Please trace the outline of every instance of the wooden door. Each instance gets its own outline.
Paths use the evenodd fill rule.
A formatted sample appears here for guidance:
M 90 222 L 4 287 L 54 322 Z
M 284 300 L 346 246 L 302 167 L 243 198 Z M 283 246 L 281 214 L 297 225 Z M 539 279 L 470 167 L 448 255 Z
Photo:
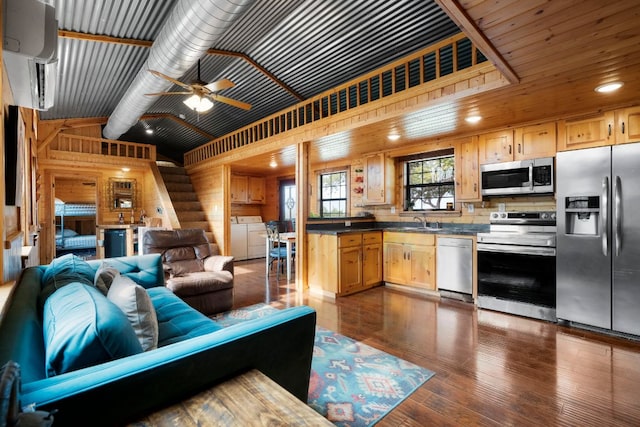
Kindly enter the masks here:
M 231 175 L 230 186 L 230 198 L 232 203 L 246 203 L 248 200 L 248 176 Z
M 409 267 L 410 275 L 408 284 L 431 290 L 435 290 L 436 286 L 435 265 L 435 246 L 411 245 L 409 253 L 410 269 Z
M 557 135 L 555 122 L 523 127 L 515 130 L 514 153 L 514 160 L 532 159 L 543 157 L 551 157 L 555 156 L 556 150 L 556 143 Z
M 406 284 L 405 271 L 405 261 L 406 257 L 404 244 L 398 243 L 390 243 L 384 243 L 383 248 L 384 270 L 384 281 L 399 284 Z
M 558 122 L 558 151 L 564 151 L 577 149 L 611 145 L 615 143 L 614 120 L 614 112 L 607 112 L 599 115 L 582 118 L 566 120 L 562 120 Z
M 265 178 L 261 177 L 257 177 L 250 176 L 248 179 L 248 203 L 265 204 L 266 182 Z
M 380 154 L 378 155 L 366 157 L 364 161 L 365 165 L 365 190 L 364 199 L 368 204 L 385 203 L 384 185 L 385 187 L 384 166 L 384 154 Z
M 640 142 L 640 107 L 634 107 L 617 111 L 617 128 L 616 143 L 621 144 L 635 142 Z
M 473 137 L 461 142 L 456 154 L 456 188 L 457 192 L 456 197 L 457 201 L 481 201 L 479 182 L 478 140 L 477 137 Z
M 362 285 L 362 246 L 352 246 L 354 247 L 339 248 L 339 293 L 341 294 L 353 292 L 360 289 Z
M 383 257 L 382 248 L 382 244 L 378 243 L 376 244 L 364 245 L 362 249 L 363 261 L 363 267 L 362 271 L 363 281 L 363 287 L 367 288 L 379 284 L 382 280 L 382 261 Z
M 506 130 L 484 134 L 479 136 L 479 163 L 484 164 L 501 162 L 513 160 L 513 130 Z

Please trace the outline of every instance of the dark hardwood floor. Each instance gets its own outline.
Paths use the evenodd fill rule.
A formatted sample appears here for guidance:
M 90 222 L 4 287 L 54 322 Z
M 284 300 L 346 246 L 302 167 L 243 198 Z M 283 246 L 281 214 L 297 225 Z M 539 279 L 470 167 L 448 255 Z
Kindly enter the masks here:
M 427 382 L 383 419 L 377 426 L 459 426 L 463 425 L 570 426 L 640 426 L 640 342 L 476 308 L 472 305 L 445 299 L 437 300 L 380 287 L 338 299 L 334 302 L 296 293 L 294 284 L 287 285 L 282 273 L 277 281 L 274 272 L 265 280 L 264 259 L 235 262 L 235 307 L 265 302 L 279 308 L 302 304 L 312 306 L 318 312 L 318 325 L 331 329 L 436 372 L 436 376 Z

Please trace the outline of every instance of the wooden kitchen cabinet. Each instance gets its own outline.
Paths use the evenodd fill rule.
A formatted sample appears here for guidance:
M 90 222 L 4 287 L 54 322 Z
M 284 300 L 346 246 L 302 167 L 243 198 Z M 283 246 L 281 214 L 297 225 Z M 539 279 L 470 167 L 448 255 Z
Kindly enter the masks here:
M 257 204 L 265 204 L 266 182 L 265 178 L 262 177 L 248 176 L 248 203 Z
M 252 176 L 238 175 L 231 175 L 230 188 L 230 193 L 231 203 L 256 204 L 265 204 L 266 182 L 265 178 Z
M 547 123 L 539 124 L 524 127 L 481 135 L 479 137 L 479 160 L 480 164 L 485 164 L 510 161 L 513 161 L 555 156 L 557 136 L 556 125 L 555 121 Z
M 616 111 L 616 143 L 620 144 L 636 142 L 640 142 L 640 107 L 633 107 Z
M 434 234 L 395 232 L 385 232 L 383 248 L 384 268 L 384 281 L 400 285 L 412 286 L 434 291 L 436 287 L 435 255 L 436 251 Z
M 555 121 L 550 123 L 538 124 L 515 129 L 514 144 L 514 160 L 530 159 L 555 156 L 556 152 L 556 148 L 557 134 Z
M 248 176 L 231 175 L 230 184 L 230 198 L 232 203 L 247 203 L 248 197 Z
M 364 158 L 364 182 L 363 205 L 380 205 L 393 204 L 395 172 L 394 161 L 382 153 Z
M 480 135 L 478 140 L 479 150 L 479 163 L 482 164 L 495 163 L 509 161 L 513 161 L 513 130 L 506 130 Z
M 615 113 L 612 111 L 605 113 L 587 117 L 572 119 L 558 121 L 558 151 L 563 151 L 609 145 L 615 144 L 614 119 Z
M 376 231 L 357 233 L 348 233 L 336 235 L 308 233 L 308 279 L 310 288 L 312 292 L 332 297 L 354 293 L 378 285 L 382 280 L 382 231 Z
M 456 167 L 455 172 L 456 178 L 455 182 L 456 188 L 456 201 L 462 202 L 475 201 L 480 201 L 481 197 L 479 181 L 478 139 L 479 138 L 475 136 L 471 138 L 463 140 L 458 144 L 455 154 Z

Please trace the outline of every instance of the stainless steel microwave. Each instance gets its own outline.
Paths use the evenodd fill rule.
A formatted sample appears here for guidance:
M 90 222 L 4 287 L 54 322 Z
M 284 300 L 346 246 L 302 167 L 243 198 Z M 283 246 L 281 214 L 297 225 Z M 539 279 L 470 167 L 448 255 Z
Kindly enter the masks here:
M 510 196 L 519 195 L 552 194 L 554 191 L 554 157 L 527 160 L 481 165 L 481 191 L 483 196 Z

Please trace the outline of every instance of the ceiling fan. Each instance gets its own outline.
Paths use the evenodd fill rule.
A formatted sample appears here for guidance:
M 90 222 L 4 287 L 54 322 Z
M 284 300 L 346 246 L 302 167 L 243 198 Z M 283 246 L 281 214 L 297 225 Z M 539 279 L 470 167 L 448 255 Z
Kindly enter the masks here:
M 184 101 L 188 107 L 200 113 L 208 111 L 213 105 L 213 101 L 222 102 L 241 109 L 248 110 L 252 107 L 250 104 L 236 100 L 214 93 L 221 90 L 230 88 L 236 86 L 230 80 L 224 79 L 209 83 L 202 81 L 200 77 L 200 60 L 198 60 L 197 79 L 190 84 L 184 83 L 157 71 L 148 70 L 153 74 L 171 82 L 187 90 L 185 91 L 151 93 L 145 95 L 150 96 L 179 95 L 192 95 Z

